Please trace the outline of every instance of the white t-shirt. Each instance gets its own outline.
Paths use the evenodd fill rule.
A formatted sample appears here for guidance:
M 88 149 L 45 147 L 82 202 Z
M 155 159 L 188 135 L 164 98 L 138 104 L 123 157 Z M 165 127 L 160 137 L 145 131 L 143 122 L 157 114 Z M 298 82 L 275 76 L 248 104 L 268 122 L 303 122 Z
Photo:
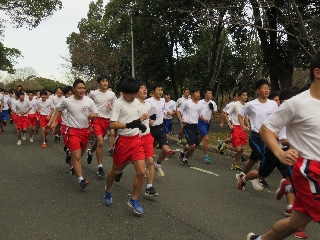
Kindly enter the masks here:
M 11 100 L 11 108 L 14 112 L 15 110 L 15 106 L 17 102 L 18 101 L 20 101 L 14 98 Z
M 114 92 L 107 90 L 106 92 L 102 92 L 98 89 L 99 90 L 91 91 L 88 96 L 89 97 L 93 100 L 97 107 L 99 117 L 106 118 L 110 118 L 111 116 L 111 111 L 107 108 L 109 103 L 112 106 L 117 99 L 117 98 Z
M 29 103 L 29 107 L 32 109 L 27 113 L 30 114 L 35 114 L 37 109 L 36 106 L 37 108 L 37 103 L 38 103 L 37 99 L 34 99 L 34 98 L 30 101 L 28 98 L 27 100 Z
M 169 112 L 174 112 L 176 109 L 176 102 L 172 100 L 168 101 L 170 102 L 165 102 L 164 109 L 164 118 L 167 119 L 172 119 L 172 115 L 166 114 Z
M 140 104 L 139 100 L 135 99 L 133 102 L 129 102 L 125 101 L 123 97 L 120 97 L 120 98 L 116 100 L 113 106 L 112 113 L 110 120 L 110 121 L 115 122 L 123 123 L 125 124 L 133 121 L 139 119 L 139 104 Z M 134 136 L 140 133 L 138 128 L 129 129 L 131 128 L 126 128 L 124 129 L 118 129 L 118 134 L 125 136 Z
M 199 101 L 199 102 L 201 106 L 201 111 L 200 115 L 204 117 L 210 121 L 212 116 L 212 111 L 209 106 L 209 102 L 211 102 L 213 105 L 213 109 L 216 113 L 217 109 L 217 106 L 215 102 L 211 100 L 207 102 L 203 99 Z
M 279 139 L 278 144 L 281 148 L 285 148 L 288 146 L 283 146 L 281 143 L 281 141 L 287 139 L 286 132 L 286 126 L 284 126 L 281 130 L 278 136 L 279 136 Z
M 62 112 L 66 109 L 67 109 L 67 120 L 65 125 L 70 127 L 77 128 L 88 128 L 89 126 L 89 115 L 92 114 L 97 113 L 97 109 L 95 104 L 94 104 L 93 100 L 86 96 L 85 96 L 80 100 L 75 100 L 74 95 L 67 98 L 64 98 L 61 103 L 57 108 L 58 110 Z
M 192 99 L 189 100 L 184 102 L 183 102 L 178 109 L 182 116 L 183 114 L 182 118 L 186 123 L 193 124 L 198 124 L 198 120 L 200 116 L 201 112 L 202 105 L 199 101 L 197 104 L 192 101 Z
M 279 108 L 266 119 L 263 124 L 269 129 L 277 135 L 283 127 L 286 126 L 286 130 L 287 138 L 292 148 L 297 150 L 300 156 L 306 159 L 318 161 L 320 162 L 320 153 L 319 149 L 320 135 L 320 126 L 319 122 L 320 116 L 320 100 L 313 98 L 310 94 L 310 90 L 306 90 L 298 95 L 286 101 L 279 106 Z
M 177 108 L 181 106 L 180 105 L 184 102 L 191 99 L 182 97 L 178 99 L 176 103 L 176 106 Z
M 138 114 L 139 112 L 139 116 L 140 118 L 143 114 L 147 113 L 148 115 L 151 110 L 151 104 L 148 102 L 141 103 L 140 101 L 139 105 Z M 150 133 L 149 120 L 150 119 L 145 119 L 147 120 L 142 121 L 142 125 L 143 123 L 147 128 L 147 129 L 144 133 L 140 132 L 140 136 L 143 136 L 149 133 Z
M 262 103 L 257 99 L 251 101 L 246 103 L 241 112 L 241 116 L 243 117 L 248 116 L 250 120 L 251 130 L 258 133 L 260 128 L 263 123 L 264 120 L 273 112 L 278 109 L 278 106 L 275 101 L 267 99 L 267 103 Z
M 49 98 L 53 103 L 55 107 L 56 108 L 62 101 L 65 97 L 63 96 L 59 97 L 55 95 L 56 96 L 53 96 Z
M 28 101 L 25 100 L 22 102 L 19 100 L 15 102 L 15 107 L 14 111 L 16 112 L 18 116 L 26 116 L 29 114 L 27 113 L 23 115 L 18 114 L 21 112 L 25 112 L 28 111 L 29 107 L 30 109 Z
M 165 103 L 165 99 L 161 97 L 159 101 L 155 99 L 153 98 L 155 97 L 152 97 L 145 100 L 150 103 L 152 107 L 151 106 L 151 111 L 149 112 L 149 116 L 151 116 L 154 114 L 156 114 L 156 120 L 154 121 L 152 126 L 156 126 L 162 124 L 163 124 L 164 113 Z
M 225 112 L 228 113 L 228 116 L 231 116 L 231 123 L 234 125 L 240 125 L 240 123 L 238 117 L 238 116 L 245 105 L 246 104 L 243 104 L 239 101 L 236 102 L 230 106 L 228 110 Z
M 42 99 L 40 99 L 37 103 L 36 108 L 39 109 L 40 109 L 40 115 L 46 115 L 46 116 L 50 114 L 51 110 L 55 108 L 54 104 L 53 103 L 50 99 L 46 99 L 46 101 L 42 101 Z
M 223 112 L 225 112 L 226 113 L 231 106 L 236 102 L 233 101 L 229 103 L 224 107 Z M 232 123 L 232 119 L 231 115 L 228 115 L 228 117 L 231 123 Z
M 8 95 L 3 95 L 3 100 L 2 98 L 3 104 L 4 104 L 2 109 L 4 110 L 8 110 L 9 109 L 9 105 L 11 102 L 10 96 Z

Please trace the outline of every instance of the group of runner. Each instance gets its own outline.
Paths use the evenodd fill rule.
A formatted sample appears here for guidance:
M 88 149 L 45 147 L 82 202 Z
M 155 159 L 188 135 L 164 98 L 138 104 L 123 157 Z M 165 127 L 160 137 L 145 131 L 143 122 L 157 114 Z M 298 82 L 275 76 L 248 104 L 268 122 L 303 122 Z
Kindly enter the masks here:
M 107 174 L 104 199 L 107 206 L 113 205 L 112 185 L 114 181 L 119 182 L 123 176 L 125 167 L 132 163 L 136 171 L 131 197 L 127 203 L 138 215 L 144 212 L 138 201 L 139 195 L 146 175 L 147 181 L 145 196 L 159 196 L 153 186 L 154 170 L 162 178 L 165 174 L 162 168 L 164 158 L 176 153 L 169 148 L 168 137 L 172 130 L 172 116 L 176 115 L 180 124 L 179 144 L 184 134 L 187 144 L 180 150 L 179 159 L 183 165 L 189 167 L 189 160 L 196 148 L 203 140 L 204 162 L 209 164 L 208 145 L 211 118 L 217 111 L 217 104 L 212 100 L 212 89 L 204 89 L 204 99 L 200 100 L 201 93 L 199 88 L 185 89 L 184 94 L 176 103 L 170 99 L 170 92 L 164 91 L 161 83 L 154 83 L 150 89 L 150 98 L 145 83 L 130 77 L 125 78 L 120 84 L 122 96 L 118 98 L 108 87 L 109 83 L 108 77 L 102 75 L 97 78 L 99 89 L 92 91 L 87 95 L 84 81 L 77 79 L 72 86 L 56 89 L 54 97 L 44 90 L 37 96 L 32 92 L 25 93 L 19 88 L 11 98 L 6 91 L 0 94 L 1 132 L 6 124 L 9 108 L 17 130 L 18 146 L 25 140 L 28 129 L 31 143 L 38 123 L 41 130 L 42 148 L 46 148 L 47 137 L 51 128 L 55 135 L 55 141 L 59 142 L 61 133 L 65 144 L 66 162 L 70 164 L 70 174 L 78 177 L 80 188 L 85 188 L 90 182 L 82 176 L 81 157 L 86 154 L 87 163 L 91 165 L 93 153 L 96 152 L 99 177 L 105 176 L 102 164 L 104 136 L 112 129 L 116 138 L 112 149 L 113 161 L 112 168 Z M 307 238 L 304 229 L 311 220 L 320 222 L 320 157 L 316 147 L 320 139 L 318 119 L 320 112 L 316 111 L 320 98 L 320 51 L 312 59 L 310 67 L 311 86 L 298 94 L 291 90 L 284 90 L 277 94 L 270 94 L 270 86 L 267 80 L 261 79 L 256 82 L 257 99 L 247 102 L 248 96 L 246 90 L 239 90 L 234 93 L 234 102 L 225 107 L 221 119 L 221 128 L 225 119 L 230 130 L 230 138 L 218 143 L 220 154 L 227 149 L 236 152 L 232 169 L 242 171 L 236 175 L 238 190 L 245 190 L 247 181 L 251 180 L 253 186 L 257 191 L 269 186 L 265 180 L 276 167 L 283 177 L 276 193 L 277 201 L 286 195 L 287 201 L 286 213 L 289 217 L 276 223 L 271 230 L 262 236 L 251 233 L 247 235 L 248 240 L 282 239 L 293 234 L 299 238 Z M 250 130 L 249 142 L 252 152 L 242 169 L 238 164 L 248 140 L 247 134 Z M 154 147 L 158 143 L 161 150 L 158 159 L 154 161 Z M 90 149 L 87 149 L 89 139 L 93 133 L 96 138 Z M 260 160 L 258 170 L 251 169 Z

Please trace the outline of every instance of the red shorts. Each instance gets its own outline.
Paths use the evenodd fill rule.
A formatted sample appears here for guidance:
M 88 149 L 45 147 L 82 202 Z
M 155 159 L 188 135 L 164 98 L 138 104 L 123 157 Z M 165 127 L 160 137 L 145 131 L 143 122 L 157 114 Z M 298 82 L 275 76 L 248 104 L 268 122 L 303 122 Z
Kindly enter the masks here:
M 145 160 L 145 156 L 144 151 L 142 144 L 141 138 L 138 133 L 137 135 L 133 136 L 128 136 L 118 135 L 116 139 L 115 140 L 114 149 L 113 164 L 117 166 L 122 166 L 128 163 L 129 162 L 133 162 L 137 160 Z
M 67 126 L 62 124 L 60 129 L 63 139 L 64 145 L 67 146 L 67 139 L 66 134 Z
M 152 157 L 153 159 L 154 151 L 154 146 L 153 148 L 154 139 L 151 134 L 150 132 L 149 134 L 148 134 L 141 136 L 142 145 L 144 149 L 144 153 L 146 158 L 148 157 Z
M 16 123 L 17 115 L 16 114 L 12 114 L 12 119 L 14 123 Z
M 62 120 L 61 115 L 60 117 L 56 119 L 56 121 L 60 127 L 62 124 Z
M 37 118 L 36 114 L 28 114 L 29 126 L 33 126 L 33 127 L 37 126 Z
M 50 122 L 49 121 L 47 118 L 47 115 L 40 115 L 40 128 L 49 127 L 49 126 L 46 125 Z
M 234 128 L 231 132 L 230 130 L 231 134 L 232 146 L 239 146 L 247 144 L 247 134 L 245 133 L 240 125 L 234 125 Z
M 83 151 L 85 151 L 89 140 L 89 137 L 91 134 L 90 130 L 87 128 L 77 128 L 67 127 L 65 131 L 66 139 L 66 146 L 69 148 L 70 152 L 81 149 Z
M 110 119 L 102 118 L 103 117 L 99 117 L 93 120 L 92 121 L 94 135 L 97 136 L 102 135 L 103 138 L 106 135 L 110 121 Z
M 19 130 L 26 129 L 28 128 L 29 124 L 28 117 L 26 116 L 18 116 L 14 117 L 16 118 L 16 123 L 17 127 Z
M 309 216 L 313 219 L 314 222 L 320 222 L 320 162 L 304 159 L 299 157 L 293 167 L 292 178 L 293 184 L 296 190 L 296 196 L 293 205 L 293 209 Z

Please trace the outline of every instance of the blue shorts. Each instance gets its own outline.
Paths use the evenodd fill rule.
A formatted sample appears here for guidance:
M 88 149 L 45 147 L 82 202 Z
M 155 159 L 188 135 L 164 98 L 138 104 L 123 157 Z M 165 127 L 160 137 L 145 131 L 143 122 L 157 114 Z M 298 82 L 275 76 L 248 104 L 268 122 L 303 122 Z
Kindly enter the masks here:
M 8 120 L 8 110 L 2 110 L 2 112 L 0 114 L 0 121 L 4 121 Z
M 164 119 L 165 125 L 166 134 L 170 134 L 172 130 L 173 120 L 171 119 Z
M 198 122 L 198 126 L 199 132 L 201 137 L 205 136 L 209 134 L 210 124 L 211 124 L 209 121 L 209 123 L 203 120 L 199 119 Z

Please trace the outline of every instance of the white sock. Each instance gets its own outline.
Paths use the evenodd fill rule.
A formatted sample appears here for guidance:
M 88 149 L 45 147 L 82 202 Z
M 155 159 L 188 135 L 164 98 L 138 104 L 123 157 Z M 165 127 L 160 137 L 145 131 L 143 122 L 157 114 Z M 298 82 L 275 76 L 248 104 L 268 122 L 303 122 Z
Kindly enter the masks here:
M 43 142 L 43 144 L 46 144 L 46 142 Z
M 73 168 L 73 166 L 71 166 L 70 169 L 71 171 Z
M 156 162 L 154 163 L 156 167 L 161 167 L 161 164 L 159 164 Z
M 83 179 L 84 180 L 83 176 L 82 176 L 78 178 L 78 179 L 80 183 Z
M 59 135 L 57 134 L 54 136 L 59 137 Z
M 286 207 L 288 210 L 292 208 L 293 205 L 287 205 L 287 207 Z
M 185 153 L 183 149 L 182 148 L 181 153 Z
M 242 178 L 244 183 L 245 182 L 246 182 L 245 176 Z
M 88 153 L 91 157 L 93 154 L 89 148 Z
M 185 157 L 184 156 L 183 161 L 186 161 L 189 160 Z
M 261 236 L 259 236 L 259 237 L 254 240 L 262 240 Z
M 98 164 L 98 168 L 100 168 L 101 167 L 102 169 L 102 164 Z
M 148 188 L 152 187 L 152 184 L 147 184 L 146 188 L 148 189 Z
M 285 191 L 286 193 L 290 193 L 291 191 L 292 186 L 290 185 L 286 185 L 285 187 Z

